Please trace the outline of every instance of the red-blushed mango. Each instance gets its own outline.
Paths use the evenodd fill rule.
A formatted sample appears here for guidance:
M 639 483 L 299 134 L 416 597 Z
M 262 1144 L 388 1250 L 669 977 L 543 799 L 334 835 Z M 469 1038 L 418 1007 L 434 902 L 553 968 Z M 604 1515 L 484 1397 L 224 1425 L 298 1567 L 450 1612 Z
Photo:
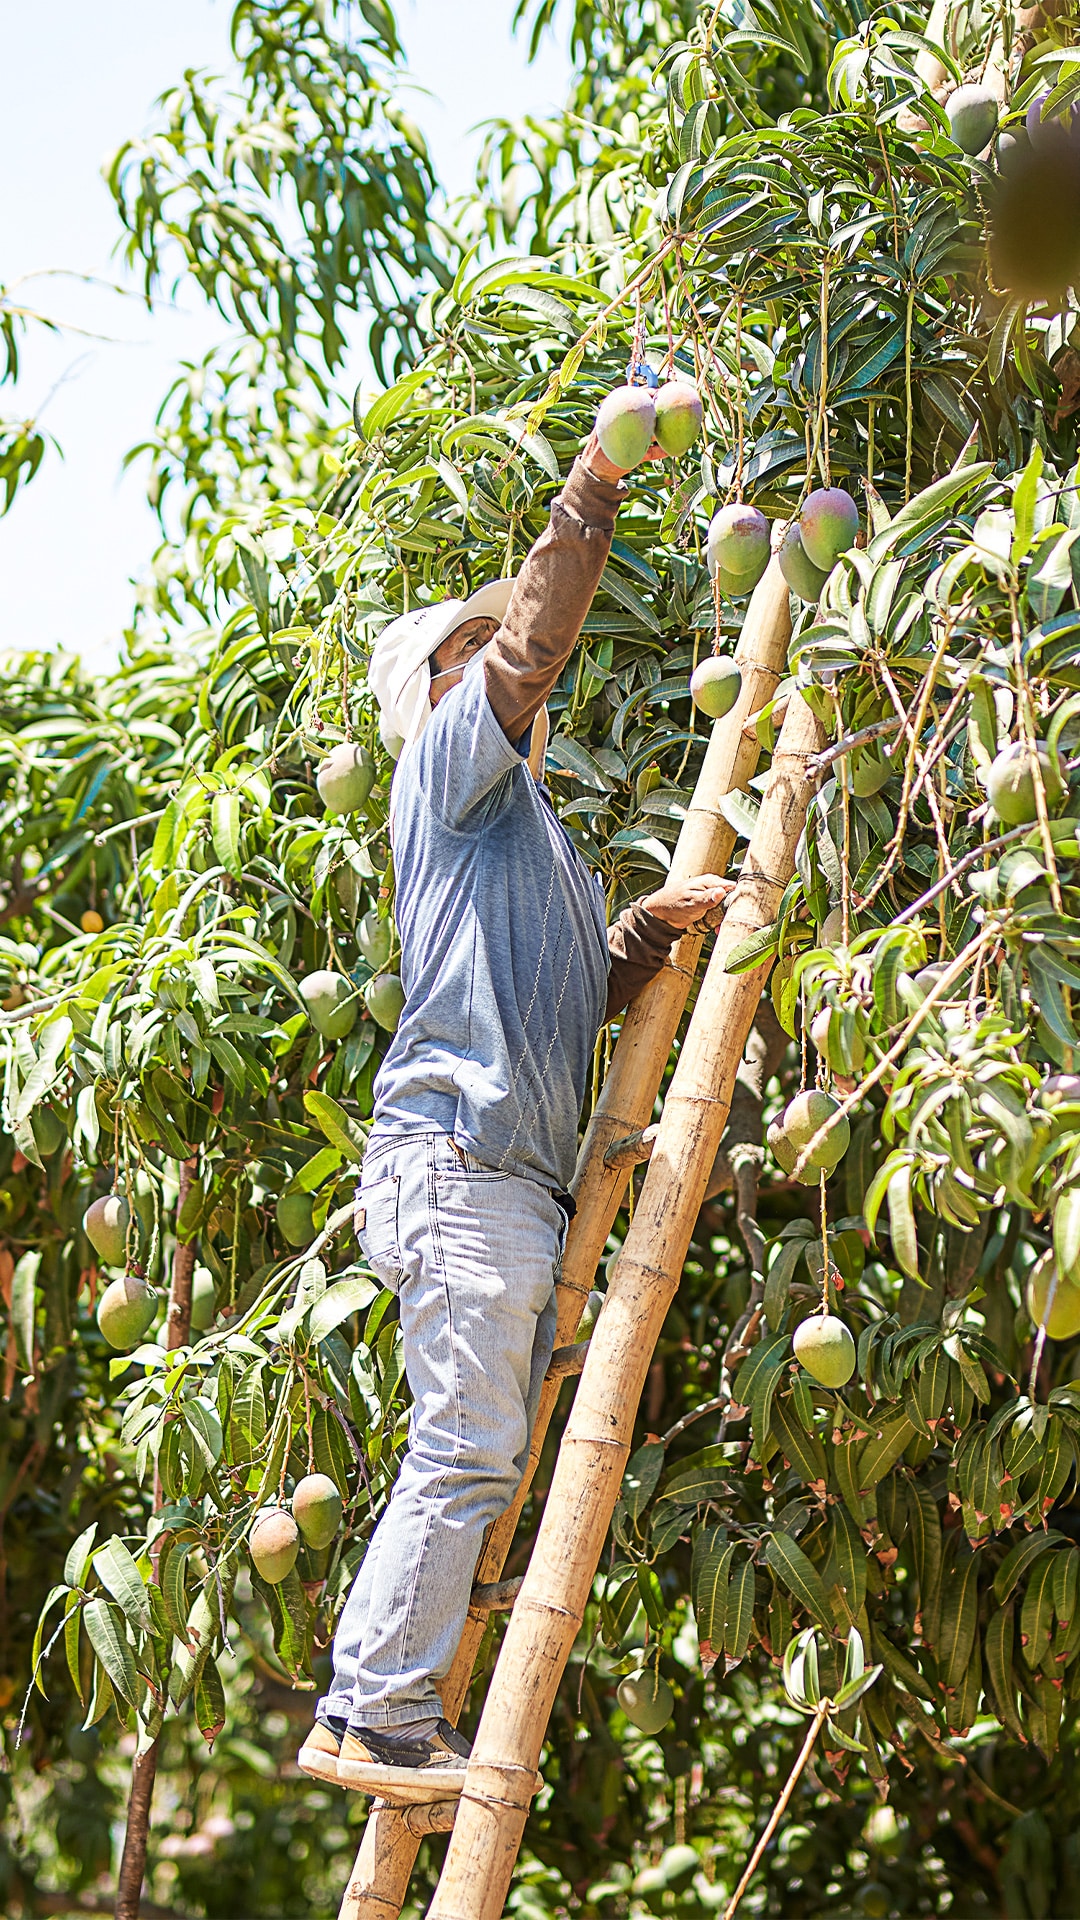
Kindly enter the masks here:
M 407 998 L 400 978 L 397 974 L 379 973 L 370 980 L 364 990 L 364 1000 L 369 1012 L 378 1025 L 390 1032 L 396 1031 Z
M 603 452 L 612 463 L 625 471 L 633 470 L 644 457 L 655 437 L 656 409 L 652 391 L 645 387 L 622 386 L 610 393 L 602 403 L 597 416 L 596 431 Z
M 801 507 L 798 523 L 803 549 L 812 565 L 828 573 L 842 553 L 850 548 L 859 530 L 859 515 L 856 503 L 850 494 L 839 488 L 821 488 L 811 493 Z
M 1044 117 L 1044 108 L 1050 97 L 1051 89 L 1041 89 L 1031 101 L 1025 113 L 1025 128 L 1032 146 L 1052 150 L 1060 147 L 1061 143 L 1076 132 L 1080 118 L 1076 107 Z
M 269 1584 L 279 1584 L 293 1570 L 299 1550 L 299 1531 L 295 1520 L 289 1512 L 279 1508 L 263 1513 L 256 1518 L 249 1537 L 249 1549 L 253 1563 L 262 1579 Z
M 316 786 L 325 807 L 331 815 L 346 815 L 357 811 L 364 806 L 371 792 L 376 777 L 376 764 L 368 749 L 356 743 L 345 742 L 333 748 L 321 764 L 316 775 Z
M 325 970 L 316 970 L 300 982 L 300 991 L 311 1023 L 320 1036 L 328 1040 L 339 1040 L 347 1036 L 354 1026 L 357 1015 L 357 997 L 352 981 L 342 975 Z
M 710 524 L 707 537 L 707 558 L 710 574 L 731 577 L 742 583 L 738 590 L 744 592 L 752 589 L 765 571 L 770 555 L 770 523 L 758 509 L 743 503 L 733 503 L 717 511 Z
M 686 381 L 670 380 L 654 393 L 655 419 L 654 437 L 661 448 L 668 454 L 676 457 L 685 453 L 697 438 L 701 430 L 703 419 L 702 401 L 696 387 Z
M 1029 1314 L 1036 1326 L 1044 1326 L 1049 1337 L 1056 1340 L 1068 1339 L 1080 1334 L 1080 1288 L 1059 1273 L 1052 1251 L 1047 1250 L 1034 1265 L 1028 1278 L 1026 1295 Z
M 845 1386 L 855 1372 L 856 1348 L 852 1335 L 842 1320 L 835 1315 L 818 1313 L 802 1321 L 795 1331 L 792 1344 L 795 1356 L 806 1371 L 823 1386 L 835 1389 Z
M 83 1229 L 95 1251 L 107 1266 L 121 1265 L 125 1258 L 126 1237 L 131 1213 L 127 1201 L 122 1195 L 113 1194 L 98 1198 L 89 1206 L 83 1216 Z
M 298 1191 L 281 1195 L 276 1203 L 275 1214 L 278 1227 L 287 1244 L 293 1247 L 307 1246 L 314 1236 L 313 1203 L 311 1195 Z
M 391 922 L 386 918 L 382 918 L 374 909 L 362 916 L 357 931 L 358 942 L 364 960 L 376 973 L 385 966 L 390 956 L 393 936 Z
M 627 1676 L 620 1683 L 617 1690 L 618 1703 L 629 1720 L 647 1735 L 655 1735 L 668 1723 L 674 1710 L 674 1694 L 668 1682 L 651 1670 L 634 1676 Z
M 783 537 L 778 554 L 780 569 L 790 590 L 798 598 L 808 603 L 819 600 L 828 576 L 828 572 L 815 566 L 806 553 L 802 541 L 798 522 L 792 522 Z
M 326 1548 L 336 1535 L 341 1521 L 343 1506 L 341 1495 L 335 1483 L 326 1474 L 314 1473 L 306 1476 L 297 1483 L 291 1502 L 293 1516 L 307 1544 L 317 1550 Z
M 709 656 L 698 664 L 690 679 L 690 692 L 695 705 L 710 718 L 719 718 L 728 713 L 736 703 L 742 686 L 741 671 L 733 659 L 727 656 Z
M 97 1324 L 109 1345 L 120 1351 L 128 1351 L 140 1342 L 154 1319 L 157 1311 L 157 1296 L 141 1277 L 133 1274 L 126 1274 L 110 1283 L 101 1296 L 97 1310 Z
M 1031 748 L 1027 742 L 1013 742 L 996 755 L 985 775 L 985 783 L 990 803 L 997 818 L 1008 827 L 1036 822 L 1038 814 Z M 1063 795 L 1063 784 L 1054 764 L 1045 748 L 1037 743 L 1036 752 L 1049 810 L 1057 807 Z
M 81 914 L 79 923 L 82 931 L 87 934 L 98 934 L 104 930 L 104 921 L 100 913 L 93 909 L 88 909 Z
M 970 156 L 978 155 L 988 146 L 997 129 L 999 116 L 999 105 L 996 97 L 985 87 L 975 84 L 958 87 L 944 104 L 953 141 L 962 151 Z

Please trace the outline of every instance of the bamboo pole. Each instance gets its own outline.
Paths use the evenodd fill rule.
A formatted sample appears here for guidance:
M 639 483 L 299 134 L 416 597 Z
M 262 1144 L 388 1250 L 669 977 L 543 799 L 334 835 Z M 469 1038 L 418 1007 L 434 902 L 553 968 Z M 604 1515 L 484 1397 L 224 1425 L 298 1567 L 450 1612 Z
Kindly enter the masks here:
M 558 1296 L 557 1345 L 572 1342 L 626 1186 L 629 1169 L 604 1164 L 609 1145 L 648 1124 L 697 965 L 703 937 L 689 932 L 681 939 L 670 962 L 627 1010 L 602 1091 L 580 1150 L 573 1188 L 579 1209 L 569 1229 Z M 761 747 L 745 723 L 770 703 L 785 667 L 791 628 L 789 591 L 774 556 L 751 598 L 734 655 L 743 675 L 740 696 L 731 713 L 714 724 L 695 790 L 673 854 L 670 878 L 680 881 L 726 868 L 736 835 L 718 808 L 724 794 L 744 788 L 756 769 Z M 404 1902 L 420 1842 L 397 1810 L 374 1803 L 339 1912 L 339 1920 L 396 1920 Z M 514 1502 L 489 1531 L 476 1571 L 477 1584 L 498 1582 L 539 1457 L 561 1386 L 561 1375 L 545 1381 L 525 1473 Z M 455 1659 L 442 1689 L 444 1713 L 455 1724 L 464 1704 L 488 1613 L 472 1608 Z
M 654 1150 L 626 1242 L 591 1339 L 590 1351 L 569 1419 L 529 1568 L 509 1623 L 479 1728 L 441 1879 L 428 1920 L 499 1920 L 529 1809 L 549 1716 L 568 1655 L 581 1625 L 629 1452 L 635 1415 L 659 1332 L 674 1294 L 730 1104 L 735 1077 L 769 966 L 727 975 L 724 959 L 737 942 L 771 922 L 791 873 L 813 788 L 805 764 L 822 743 L 822 729 L 801 697 L 791 699 L 740 882 L 729 904 L 665 1101 Z

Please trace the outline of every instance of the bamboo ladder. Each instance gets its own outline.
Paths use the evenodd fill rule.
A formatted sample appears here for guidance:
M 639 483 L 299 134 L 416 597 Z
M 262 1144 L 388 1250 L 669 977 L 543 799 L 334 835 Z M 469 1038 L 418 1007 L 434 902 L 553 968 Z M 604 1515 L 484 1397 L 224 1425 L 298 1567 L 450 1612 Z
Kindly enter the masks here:
M 607 1158 L 612 1149 L 648 1124 L 700 955 L 702 936 L 688 932 L 679 943 L 672 961 L 627 1010 L 602 1091 L 582 1144 L 573 1185 L 578 1211 L 569 1229 L 558 1296 L 557 1353 L 541 1399 L 525 1475 L 513 1504 L 489 1531 L 477 1568 L 477 1589 L 456 1656 L 442 1689 L 445 1715 L 455 1724 L 465 1702 L 477 1654 L 492 1606 L 502 1598 L 497 1587 L 564 1378 L 584 1356 L 584 1343 L 574 1356 L 564 1352 L 574 1337 L 627 1182 L 629 1161 Z M 724 794 L 744 787 L 754 772 L 761 749 L 750 721 L 770 701 L 785 667 L 791 627 L 788 590 L 774 557 L 751 599 L 734 655 L 742 671 L 741 695 L 731 713 L 715 723 L 702 767 L 672 859 L 671 879 L 683 880 L 726 868 L 736 835 L 718 808 Z M 449 1829 L 455 1804 L 398 1810 L 375 1801 L 339 1912 L 339 1920 L 398 1920 L 423 1833 Z
M 564 1667 L 581 1625 L 630 1449 L 636 1410 L 660 1329 L 680 1281 L 682 1266 L 730 1105 L 735 1076 L 758 1005 L 769 961 L 746 973 L 725 973 L 726 956 L 739 941 L 772 922 L 793 868 L 813 789 L 806 764 L 823 742 L 823 730 L 800 693 L 790 699 L 755 829 L 737 886 L 726 911 L 671 1082 L 641 1194 L 598 1320 L 564 1435 L 531 1561 L 513 1610 L 485 1704 L 429 1920 L 499 1920 L 532 1798 L 547 1724 Z

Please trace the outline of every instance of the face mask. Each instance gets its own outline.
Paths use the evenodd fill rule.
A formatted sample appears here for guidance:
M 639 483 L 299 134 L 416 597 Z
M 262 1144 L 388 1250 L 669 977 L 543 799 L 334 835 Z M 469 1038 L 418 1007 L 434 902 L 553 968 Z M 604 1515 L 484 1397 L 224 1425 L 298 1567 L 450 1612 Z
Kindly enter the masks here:
M 476 660 L 483 659 L 492 642 L 489 640 L 466 660 L 451 668 L 442 670 L 429 676 L 431 684 L 444 677 L 455 674 L 463 674 Z

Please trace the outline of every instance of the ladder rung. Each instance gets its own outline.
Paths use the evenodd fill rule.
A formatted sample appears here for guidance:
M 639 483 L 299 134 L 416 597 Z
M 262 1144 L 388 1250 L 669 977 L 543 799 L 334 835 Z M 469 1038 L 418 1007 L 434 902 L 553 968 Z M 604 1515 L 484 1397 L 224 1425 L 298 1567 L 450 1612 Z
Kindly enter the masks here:
M 434 1833 L 444 1833 L 452 1830 L 460 1801 L 455 1800 L 409 1805 L 397 1809 L 407 1830 L 418 1837 Z
M 522 1585 L 522 1575 L 495 1583 L 475 1585 L 470 1596 L 470 1607 L 475 1610 L 488 1612 L 507 1611 L 512 1608 Z
M 645 1129 L 637 1131 L 621 1139 L 613 1141 L 604 1154 L 604 1164 L 610 1168 L 631 1168 L 650 1158 L 658 1131 L 658 1124 L 654 1123 Z
M 552 1381 L 579 1375 L 584 1367 L 589 1347 L 589 1340 L 584 1340 L 555 1349 L 548 1369 L 547 1378 Z

